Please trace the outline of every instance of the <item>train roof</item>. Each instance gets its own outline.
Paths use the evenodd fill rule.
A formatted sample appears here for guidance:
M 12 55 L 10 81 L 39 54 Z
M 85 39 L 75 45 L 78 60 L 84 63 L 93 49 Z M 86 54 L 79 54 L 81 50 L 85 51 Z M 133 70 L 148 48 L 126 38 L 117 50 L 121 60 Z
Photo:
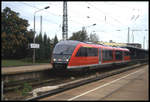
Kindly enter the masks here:
M 111 49 L 120 50 L 129 51 L 129 49 L 125 48 L 118 47 L 114 47 L 106 45 L 100 44 L 95 44 L 91 42 L 82 42 L 88 44 L 89 44 L 96 47 L 102 47 L 107 49 Z
M 66 41 L 61 41 L 58 43 L 56 44 L 61 45 L 65 45 L 63 44 L 70 45 L 74 45 L 75 46 L 80 43 L 80 41 L 70 40 L 64 40 Z
M 61 45 L 65 44 L 68 45 L 72 45 L 77 46 L 75 45 L 81 44 L 88 45 L 92 47 L 102 47 L 108 49 L 122 50 L 124 50 L 128 51 L 128 49 L 127 48 L 115 47 L 105 45 L 92 43 L 93 42 L 84 42 L 73 40 L 64 40 L 66 41 L 61 41 L 58 43 L 57 44 L 57 45 Z

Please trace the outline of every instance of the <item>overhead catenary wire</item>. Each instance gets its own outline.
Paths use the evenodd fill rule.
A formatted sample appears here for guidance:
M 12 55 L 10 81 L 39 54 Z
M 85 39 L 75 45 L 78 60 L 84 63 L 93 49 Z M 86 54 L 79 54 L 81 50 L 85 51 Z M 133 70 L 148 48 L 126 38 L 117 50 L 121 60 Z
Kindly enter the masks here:
M 21 2 L 22 3 L 33 8 L 38 9 L 40 9 L 38 7 L 30 5 L 30 4 L 25 3 Z M 68 19 L 68 21 L 74 22 L 78 24 L 78 23 L 84 25 L 83 23 L 77 21 L 70 19 L 72 20 Z M 57 15 L 50 12 L 48 12 L 55 16 L 59 16 L 60 17 L 61 20 L 61 17 L 60 16 L 63 16 L 61 15 Z M 59 24 L 53 21 L 50 21 L 51 22 L 59 25 Z M 44 18 L 47 22 L 48 21 L 50 20 L 48 20 Z M 49 11 L 45 11 L 43 12 L 47 12 Z M 50 2 L 50 4 L 51 4 L 51 3 Z
M 135 14 L 132 15 L 130 21 L 133 21 L 133 24 L 140 16 L 139 11 L 140 11 L 142 10 L 138 8 L 138 9 L 133 6 L 132 7 L 121 5 L 116 4 L 112 3 L 111 4 L 107 2 L 103 2 L 110 5 L 114 5 L 115 7 L 115 4 L 118 8 L 118 6 L 122 8 L 123 8 L 128 11 L 131 10 L 135 12 L 136 11 L 138 11 L 138 14 L 135 15 Z
M 18 3 L 24 4 L 35 9 L 39 10 L 39 8 L 37 8 L 37 7 L 26 3 L 20 2 Z M 49 23 L 51 23 L 59 25 L 59 24 L 51 20 L 48 20 L 44 18 L 44 20 L 49 21 Z
M 97 15 L 91 15 L 89 19 L 86 20 L 92 19 L 90 20 L 95 20 L 92 18 L 96 18 L 94 17 L 99 14 L 103 14 L 106 18 L 105 18 L 105 22 L 108 24 L 110 23 L 110 25 L 115 25 L 113 24 L 117 25 L 119 23 L 118 27 L 119 25 L 123 25 L 121 21 L 120 23 L 120 19 L 113 17 L 117 20 L 115 20 L 111 17 L 114 21 L 111 21 L 114 23 L 108 22 L 106 22 L 107 21 L 107 17 L 113 16 L 111 15 L 107 11 L 105 12 L 104 13 L 103 8 L 102 10 L 94 4 L 91 2 L 90 2 L 91 5 L 88 4 L 87 5 L 93 8 L 90 10 L 94 10 L 93 9 L 98 12 L 102 12 L 100 13 L 95 14 Z M 75 17 L 71 15 L 70 19 L 68 19 L 68 23 L 70 22 L 72 24 L 77 26 L 79 25 L 80 26 L 85 25 L 84 22 L 77 19 L 77 20 L 73 18 Z M 50 23 L 55 24 L 59 26 L 62 22 L 54 20 L 47 18 L 48 19 L 44 18 L 42 19 L 45 21 L 47 22 L 45 23 Z M 35 9 L 34 10 L 40 9 L 36 6 L 39 4 L 35 5 L 33 3 L 33 5 L 30 3 L 26 3 L 23 5 L 29 5 L 27 6 L 31 5 L 29 6 Z M 55 16 L 59 18 L 59 16 L 61 21 L 62 15 L 60 17 L 59 13 L 57 16 L 53 13 L 52 15 L 50 11 L 43 11 L 45 12 L 49 12 L 46 14 L 50 15 Z M 132 21 L 137 21 L 137 18 L 139 21 L 139 18 L 136 14 L 134 18 Z M 55 6 L 57 5 L 57 9 L 59 6 L 61 5 L 59 5 L 51 3 L 52 5 L 56 5 L 52 7 L 56 8 Z M 74 27 L 72 27 L 72 28 L 69 26 L 71 28 L 71 32 L 72 32 Z M 19 8 L 18 9 L 21 7 L 20 5 L 15 7 Z M 98 24 L 102 23 L 101 21 L 99 22 L 95 22 L 98 23 L 100 23 Z M 23 12 L 23 10 L 21 9 L 19 10 Z M 17 2 L 20 3 L 25 3 L 23 2 Z M 25 17 L 27 18 L 25 14 L 24 18 Z M 135 25 L 133 26 L 137 26 L 139 25 Z M 82 15 L 85 16 L 86 18 L 86 15 Z M 115 24 L 115 22 L 116 22 L 118 23 Z M 84 4 L 83 8 L 85 6 Z M 95 9 L 98 8 L 98 10 Z M 127 9 L 130 10 L 130 8 Z M 133 28 L 131 27 L 130 27 L 131 29 Z M 93 5 L 94 6 L 90 6 L 92 5 Z M 38 19 L 38 14 L 37 17 Z M 114 27 L 116 26 L 111 26 Z M 61 28 L 56 28 L 59 29 Z M 128 29 L 123 29 L 126 30 Z M 13 4 L 12 2 L 11 4 Z M 133 9 L 132 7 L 131 9 Z M 74 10 L 76 10 L 75 8 Z M 88 14 L 87 16 L 89 16 Z M 94 21 L 93 23 L 95 23 Z M 76 25 L 77 23 L 78 25 Z M 49 3 L 48 4 L 49 6 Z M 132 18 L 132 15 L 131 16 Z M 29 16 L 28 17 L 29 19 Z M 97 17 L 98 19 L 98 16 Z
M 111 23 L 106 20 L 108 17 L 105 13 L 103 13 L 99 9 L 98 11 L 97 9 L 98 8 L 94 7 L 95 6 L 89 3 L 87 3 L 87 8 L 90 9 L 93 7 L 94 9 L 95 9 L 97 10 L 96 11 L 101 12 L 101 13 L 102 14 L 104 15 L 104 20 L 101 19 L 99 18 L 101 17 L 97 17 L 96 19 L 100 19 L 100 21 L 102 22 L 100 23 L 101 25 L 103 21 L 104 23 L 105 24 L 112 25 L 112 27 L 113 27 L 117 26 Z M 96 13 L 97 14 L 101 16 L 100 14 L 100 13 Z M 92 18 L 94 17 L 89 17 Z M 92 6 L 92 7 L 91 8 L 91 6 Z M 97 23 L 98 25 L 98 22 Z M 120 24 L 119 23 L 119 25 L 120 25 Z M 121 23 L 121 25 L 122 25 L 122 24 Z
M 98 11 L 104 14 L 105 15 L 109 16 L 110 17 L 120 24 L 123 25 L 125 24 L 122 23 L 117 19 L 104 12 L 90 3 L 88 2 L 86 3 L 93 7 Z
M 21 2 L 22 3 L 26 5 L 39 10 L 39 9 L 41 9 L 36 6 L 31 5 L 27 3 Z M 56 16 L 60 16 L 62 15 L 57 15 L 51 12 L 47 11 L 43 11 L 43 12 L 47 12 L 51 14 L 52 15 Z M 20 2 L 19 1 L 19 3 L 20 3 Z
M 107 16 L 109 16 L 119 23 L 119 24 L 124 25 L 123 23 L 122 23 L 117 19 L 109 15 Z M 140 15 L 139 14 L 139 8 L 138 11 L 138 15 L 135 16 L 134 21 L 134 22 L 138 19 Z M 100 10 L 92 5 L 93 4 L 87 3 L 92 6 L 96 9 L 98 10 L 96 11 L 100 11 L 102 10 Z M 102 11 L 102 12 L 105 16 L 106 15 L 108 14 Z M 132 17 L 132 19 L 133 19 L 133 18 Z M 127 26 L 126 25 L 126 27 L 127 27 Z

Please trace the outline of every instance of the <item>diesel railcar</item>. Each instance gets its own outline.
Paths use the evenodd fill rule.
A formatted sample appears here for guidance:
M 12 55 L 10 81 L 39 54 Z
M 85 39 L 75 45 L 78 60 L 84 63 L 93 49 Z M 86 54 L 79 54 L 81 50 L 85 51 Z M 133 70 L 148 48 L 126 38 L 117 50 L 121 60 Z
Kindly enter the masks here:
M 115 64 L 119 64 L 126 63 L 130 61 L 130 52 L 128 49 L 124 48 L 111 47 L 102 45 L 95 44 L 83 42 L 71 40 L 67 40 L 65 41 L 61 41 L 58 43 L 56 45 L 53 51 L 52 57 L 52 61 L 51 62 L 53 66 L 54 69 L 61 69 L 74 70 L 78 69 L 93 68 L 99 68 L 102 66 L 110 65 Z

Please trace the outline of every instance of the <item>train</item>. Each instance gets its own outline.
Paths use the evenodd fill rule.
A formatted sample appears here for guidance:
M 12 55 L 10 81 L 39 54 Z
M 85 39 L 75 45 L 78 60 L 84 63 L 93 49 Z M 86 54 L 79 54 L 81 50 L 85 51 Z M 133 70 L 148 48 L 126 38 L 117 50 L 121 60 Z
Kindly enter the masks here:
M 53 69 L 62 70 L 79 70 L 99 68 L 105 66 L 117 64 L 124 64 L 130 62 L 131 58 L 130 53 L 131 53 L 129 49 L 125 48 L 116 47 L 112 47 L 98 44 L 94 44 L 89 42 L 83 42 L 72 40 L 64 40 L 66 41 L 61 41 L 58 43 L 56 45 L 54 49 L 52 54 L 51 63 L 53 67 Z

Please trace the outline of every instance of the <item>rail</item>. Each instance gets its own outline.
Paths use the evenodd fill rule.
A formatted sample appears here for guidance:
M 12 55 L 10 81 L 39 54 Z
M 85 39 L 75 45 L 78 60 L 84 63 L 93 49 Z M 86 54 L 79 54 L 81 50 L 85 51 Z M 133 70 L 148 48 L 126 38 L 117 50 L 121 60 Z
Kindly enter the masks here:
M 99 80 L 103 79 L 107 77 L 121 73 L 125 71 L 132 70 L 130 69 L 137 68 L 146 64 L 146 63 L 142 64 L 139 64 L 127 67 L 122 69 L 119 69 L 116 71 L 117 70 L 113 71 L 103 74 L 97 75 L 94 77 L 87 78 L 80 80 L 76 80 L 72 82 L 57 86 L 59 87 L 57 88 L 52 90 L 39 96 L 26 99 L 28 101 L 36 100 L 46 97 L 59 93 L 73 88 L 78 87 L 85 84 L 93 82 Z

